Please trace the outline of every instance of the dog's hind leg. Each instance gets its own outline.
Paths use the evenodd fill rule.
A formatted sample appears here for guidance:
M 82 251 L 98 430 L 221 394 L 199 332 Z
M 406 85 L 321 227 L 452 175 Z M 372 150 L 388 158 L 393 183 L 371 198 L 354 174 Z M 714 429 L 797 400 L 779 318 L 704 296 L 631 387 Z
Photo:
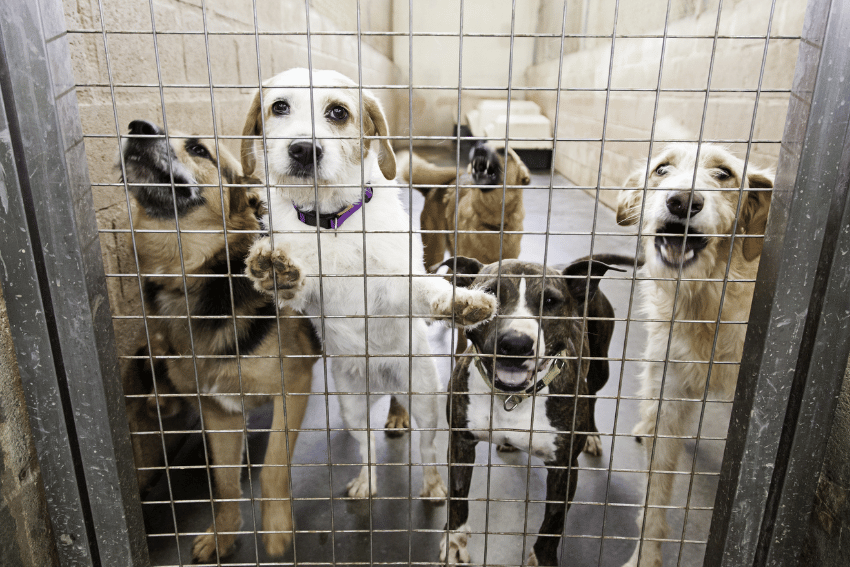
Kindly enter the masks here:
M 469 511 L 468 498 L 474 468 L 476 440 L 468 431 L 451 431 L 449 445 L 449 488 L 450 492 L 448 525 L 446 527 L 449 532 L 442 536 L 440 547 L 440 561 L 452 564 L 459 563 L 470 563 L 470 557 L 467 547 L 470 529 L 467 523 Z
M 294 449 L 308 401 L 308 395 L 286 395 L 285 414 L 283 396 L 275 396 L 273 420 L 261 476 L 262 496 L 262 514 L 263 540 L 267 553 L 272 556 L 280 556 L 286 551 L 293 538 L 290 485 L 290 454 Z M 309 392 L 312 374 L 309 364 L 305 364 L 306 369 L 300 369 L 302 374 L 298 379 L 292 375 L 299 371 L 294 368 L 287 368 L 287 394 L 301 394 Z
M 361 461 L 364 463 L 358 476 L 351 480 L 346 486 L 348 496 L 355 498 L 367 498 L 371 495 L 377 495 L 377 482 L 376 478 L 377 468 L 375 464 L 375 436 L 371 429 L 367 431 L 367 418 L 371 405 L 380 395 L 367 396 L 363 391 L 355 394 L 362 385 L 352 381 L 346 372 L 354 370 L 338 363 L 342 359 L 335 359 L 333 366 L 334 378 L 340 390 L 347 393 L 338 397 L 342 416 L 346 428 L 358 443 Z
M 411 413 L 420 429 L 420 454 L 423 465 L 423 488 L 420 496 L 433 499 L 435 504 L 442 504 L 447 494 L 446 487 L 434 463 L 438 460 L 435 440 L 439 413 L 438 396 L 434 393 L 441 389 L 436 366 L 432 358 L 413 358 L 412 371 L 417 384 L 416 388 L 424 394 L 411 396 Z M 407 398 L 400 402 L 406 404 Z M 428 353 L 426 348 L 423 353 Z
M 548 467 L 558 466 L 547 470 L 547 489 L 544 519 L 539 530 L 537 539 L 527 561 L 527 565 L 535 565 L 558 566 L 557 549 L 564 529 L 565 515 L 574 496 L 577 487 L 578 465 L 577 456 L 579 451 L 573 451 L 574 455 L 570 462 L 566 460 L 546 463 Z
M 242 520 L 238 501 L 242 495 L 240 478 L 244 440 L 245 419 L 241 413 L 229 413 L 222 409 L 218 402 L 210 399 L 202 399 L 202 413 L 209 450 L 210 464 L 215 467 L 212 472 L 215 485 L 215 501 L 213 507 L 215 521 L 206 533 L 195 538 L 192 551 L 193 559 L 197 562 L 206 563 L 225 556 L 232 552 L 236 537 L 235 532 L 241 528 Z M 234 397 L 227 400 L 239 399 Z

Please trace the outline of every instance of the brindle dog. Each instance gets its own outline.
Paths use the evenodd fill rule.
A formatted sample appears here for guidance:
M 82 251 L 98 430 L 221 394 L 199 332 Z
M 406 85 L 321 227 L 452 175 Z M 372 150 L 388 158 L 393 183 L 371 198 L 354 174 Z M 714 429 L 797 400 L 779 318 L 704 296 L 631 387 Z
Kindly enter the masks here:
M 269 555 L 282 555 L 293 538 L 289 488 L 289 452 L 294 447 L 311 388 L 312 368 L 320 349 L 310 322 L 283 309 L 278 318 L 274 303 L 243 276 L 246 255 L 261 228 L 259 219 L 265 210 L 259 195 L 247 185 L 238 161 L 211 141 L 173 135 L 169 138 L 155 125 L 138 119 L 130 123 L 131 138 L 126 139 L 122 149 L 127 182 L 134 199 L 132 216 L 140 270 L 144 277 L 144 300 L 154 355 L 170 354 L 177 357 L 164 358 L 165 372 L 174 388 L 186 401 L 199 403 L 215 482 L 215 524 L 193 542 L 193 560 L 207 563 L 231 553 L 242 522 L 238 500 L 242 497 L 240 477 L 247 412 L 273 398 L 274 413 L 265 461 L 261 475 L 263 540 Z
M 561 272 L 533 263 L 509 260 L 485 266 L 476 260 L 460 257 L 443 263 L 451 268 L 457 260 L 456 283 L 498 293 L 499 309 L 494 320 L 466 331 L 471 345 L 455 367 L 450 380 L 447 413 L 450 429 L 449 469 L 450 493 L 448 533 L 442 537 L 440 560 L 452 563 L 468 563 L 468 499 L 475 458 L 475 445 L 480 441 L 509 445 L 541 458 L 548 468 L 545 515 L 527 565 L 558 565 L 557 548 L 564 526 L 566 508 L 574 495 L 577 483 L 577 459 L 589 437 L 599 442 L 594 418 L 595 394 L 608 380 L 607 352 L 614 326 L 614 308 L 598 288 L 600 279 L 613 264 L 634 265 L 634 259 L 615 255 L 599 255 L 577 260 Z

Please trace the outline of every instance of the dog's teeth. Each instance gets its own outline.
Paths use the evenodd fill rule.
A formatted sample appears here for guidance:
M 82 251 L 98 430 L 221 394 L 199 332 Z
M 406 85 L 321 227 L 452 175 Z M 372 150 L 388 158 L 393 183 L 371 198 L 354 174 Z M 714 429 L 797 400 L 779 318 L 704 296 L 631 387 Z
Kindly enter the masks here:
M 693 249 L 691 249 L 685 254 L 684 259 L 686 261 L 692 259 L 695 255 L 695 253 Z

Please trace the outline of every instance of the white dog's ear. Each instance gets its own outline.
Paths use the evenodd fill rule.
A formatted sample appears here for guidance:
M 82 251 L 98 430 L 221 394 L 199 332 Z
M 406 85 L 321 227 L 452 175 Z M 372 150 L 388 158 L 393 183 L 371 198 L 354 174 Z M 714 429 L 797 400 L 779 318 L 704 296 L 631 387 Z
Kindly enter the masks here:
M 635 189 L 625 189 L 619 192 L 617 200 L 617 214 L 616 219 L 617 223 L 624 226 L 628 225 L 632 225 L 638 222 L 642 198 L 644 181 L 646 174 L 646 169 L 640 168 L 632 172 L 623 185 L 627 188 L 637 188 Z
M 771 191 L 748 191 L 745 203 L 741 213 L 741 221 L 745 234 L 758 236 L 764 234 L 771 201 Z M 773 176 L 757 170 L 747 173 L 747 184 L 750 189 L 773 189 Z M 743 253 L 746 260 L 751 261 L 757 258 L 761 255 L 763 247 L 763 238 L 744 238 Z
M 364 118 L 363 116 L 364 135 L 369 136 L 389 136 L 389 132 L 387 122 L 379 101 L 370 93 L 363 91 L 363 96 Z M 385 138 L 380 141 L 382 151 L 378 151 L 378 159 L 380 168 L 382 173 L 386 179 L 391 180 L 395 178 L 396 174 L 396 165 L 395 156 L 389 140 Z
M 247 113 L 246 120 L 242 134 L 244 136 L 260 136 L 262 124 L 261 120 L 260 95 L 260 90 L 258 90 Z M 241 161 L 244 175 L 249 176 L 253 173 L 256 165 L 256 160 L 254 152 L 255 139 L 244 138 L 241 143 Z

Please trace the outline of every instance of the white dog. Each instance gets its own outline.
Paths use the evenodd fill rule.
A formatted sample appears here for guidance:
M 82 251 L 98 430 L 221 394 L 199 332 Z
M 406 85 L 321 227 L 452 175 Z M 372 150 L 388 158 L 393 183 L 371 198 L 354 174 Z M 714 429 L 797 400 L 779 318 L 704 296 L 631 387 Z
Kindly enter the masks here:
M 774 176 L 749 164 L 743 181 L 744 162 L 715 145 L 673 144 L 652 159 L 644 193 L 645 166 L 640 168 L 624 184 L 635 188 L 619 193 L 617 223 L 633 224 L 641 220 L 645 261 L 641 276 L 655 279 L 641 281 L 642 309 L 649 321 L 644 366 L 641 376 L 641 418 L 633 433 L 642 436 L 648 460 L 654 453 L 643 537 L 626 566 L 658 567 L 662 566 L 661 541 L 669 534 L 665 508 L 670 502 L 674 475 L 662 471 L 676 471 L 683 444 L 681 438 L 702 401 L 710 371 L 709 391 L 714 395 L 730 400 L 734 392 L 754 287 L 753 281 L 757 273 Z M 715 323 L 723 301 L 719 332 Z M 728 285 L 723 289 L 728 265 Z M 644 525 L 643 517 L 638 516 L 638 526 Z M 664 358 L 669 360 L 665 377 Z M 717 346 L 713 348 L 716 330 Z M 676 320 L 671 334 L 671 321 Z
M 446 488 L 436 469 L 435 429 L 438 421 L 437 395 L 440 387 L 436 366 L 430 355 L 424 317 L 454 318 L 458 325 L 473 325 L 491 318 L 496 308 L 496 298 L 481 291 L 457 290 L 446 280 L 425 275 L 421 246 L 412 246 L 409 217 L 402 207 L 397 186 L 393 183 L 396 167 L 385 118 L 378 99 L 338 72 L 292 69 L 270 79 L 258 93 L 248 113 L 243 135 L 258 136 L 265 130 L 265 162 L 272 187 L 269 208 L 274 248 L 268 237 L 258 240 L 250 251 L 246 272 L 260 290 L 277 294 L 278 302 L 310 315 L 330 360 L 344 421 L 359 443 L 364 466 L 358 476 L 348 484 L 348 496 L 363 498 L 376 493 L 375 440 L 367 425 L 366 391 L 372 404 L 385 392 L 415 392 L 397 397 L 421 427 L 420 450 L 425 469 L 422 497 L 445 498 Z M 243 168 L 247 175 L 254 171 L 259 156 L 258 174 L 263 172 L 263 151 L 255 152 L 255 140 L 243 139 Z

